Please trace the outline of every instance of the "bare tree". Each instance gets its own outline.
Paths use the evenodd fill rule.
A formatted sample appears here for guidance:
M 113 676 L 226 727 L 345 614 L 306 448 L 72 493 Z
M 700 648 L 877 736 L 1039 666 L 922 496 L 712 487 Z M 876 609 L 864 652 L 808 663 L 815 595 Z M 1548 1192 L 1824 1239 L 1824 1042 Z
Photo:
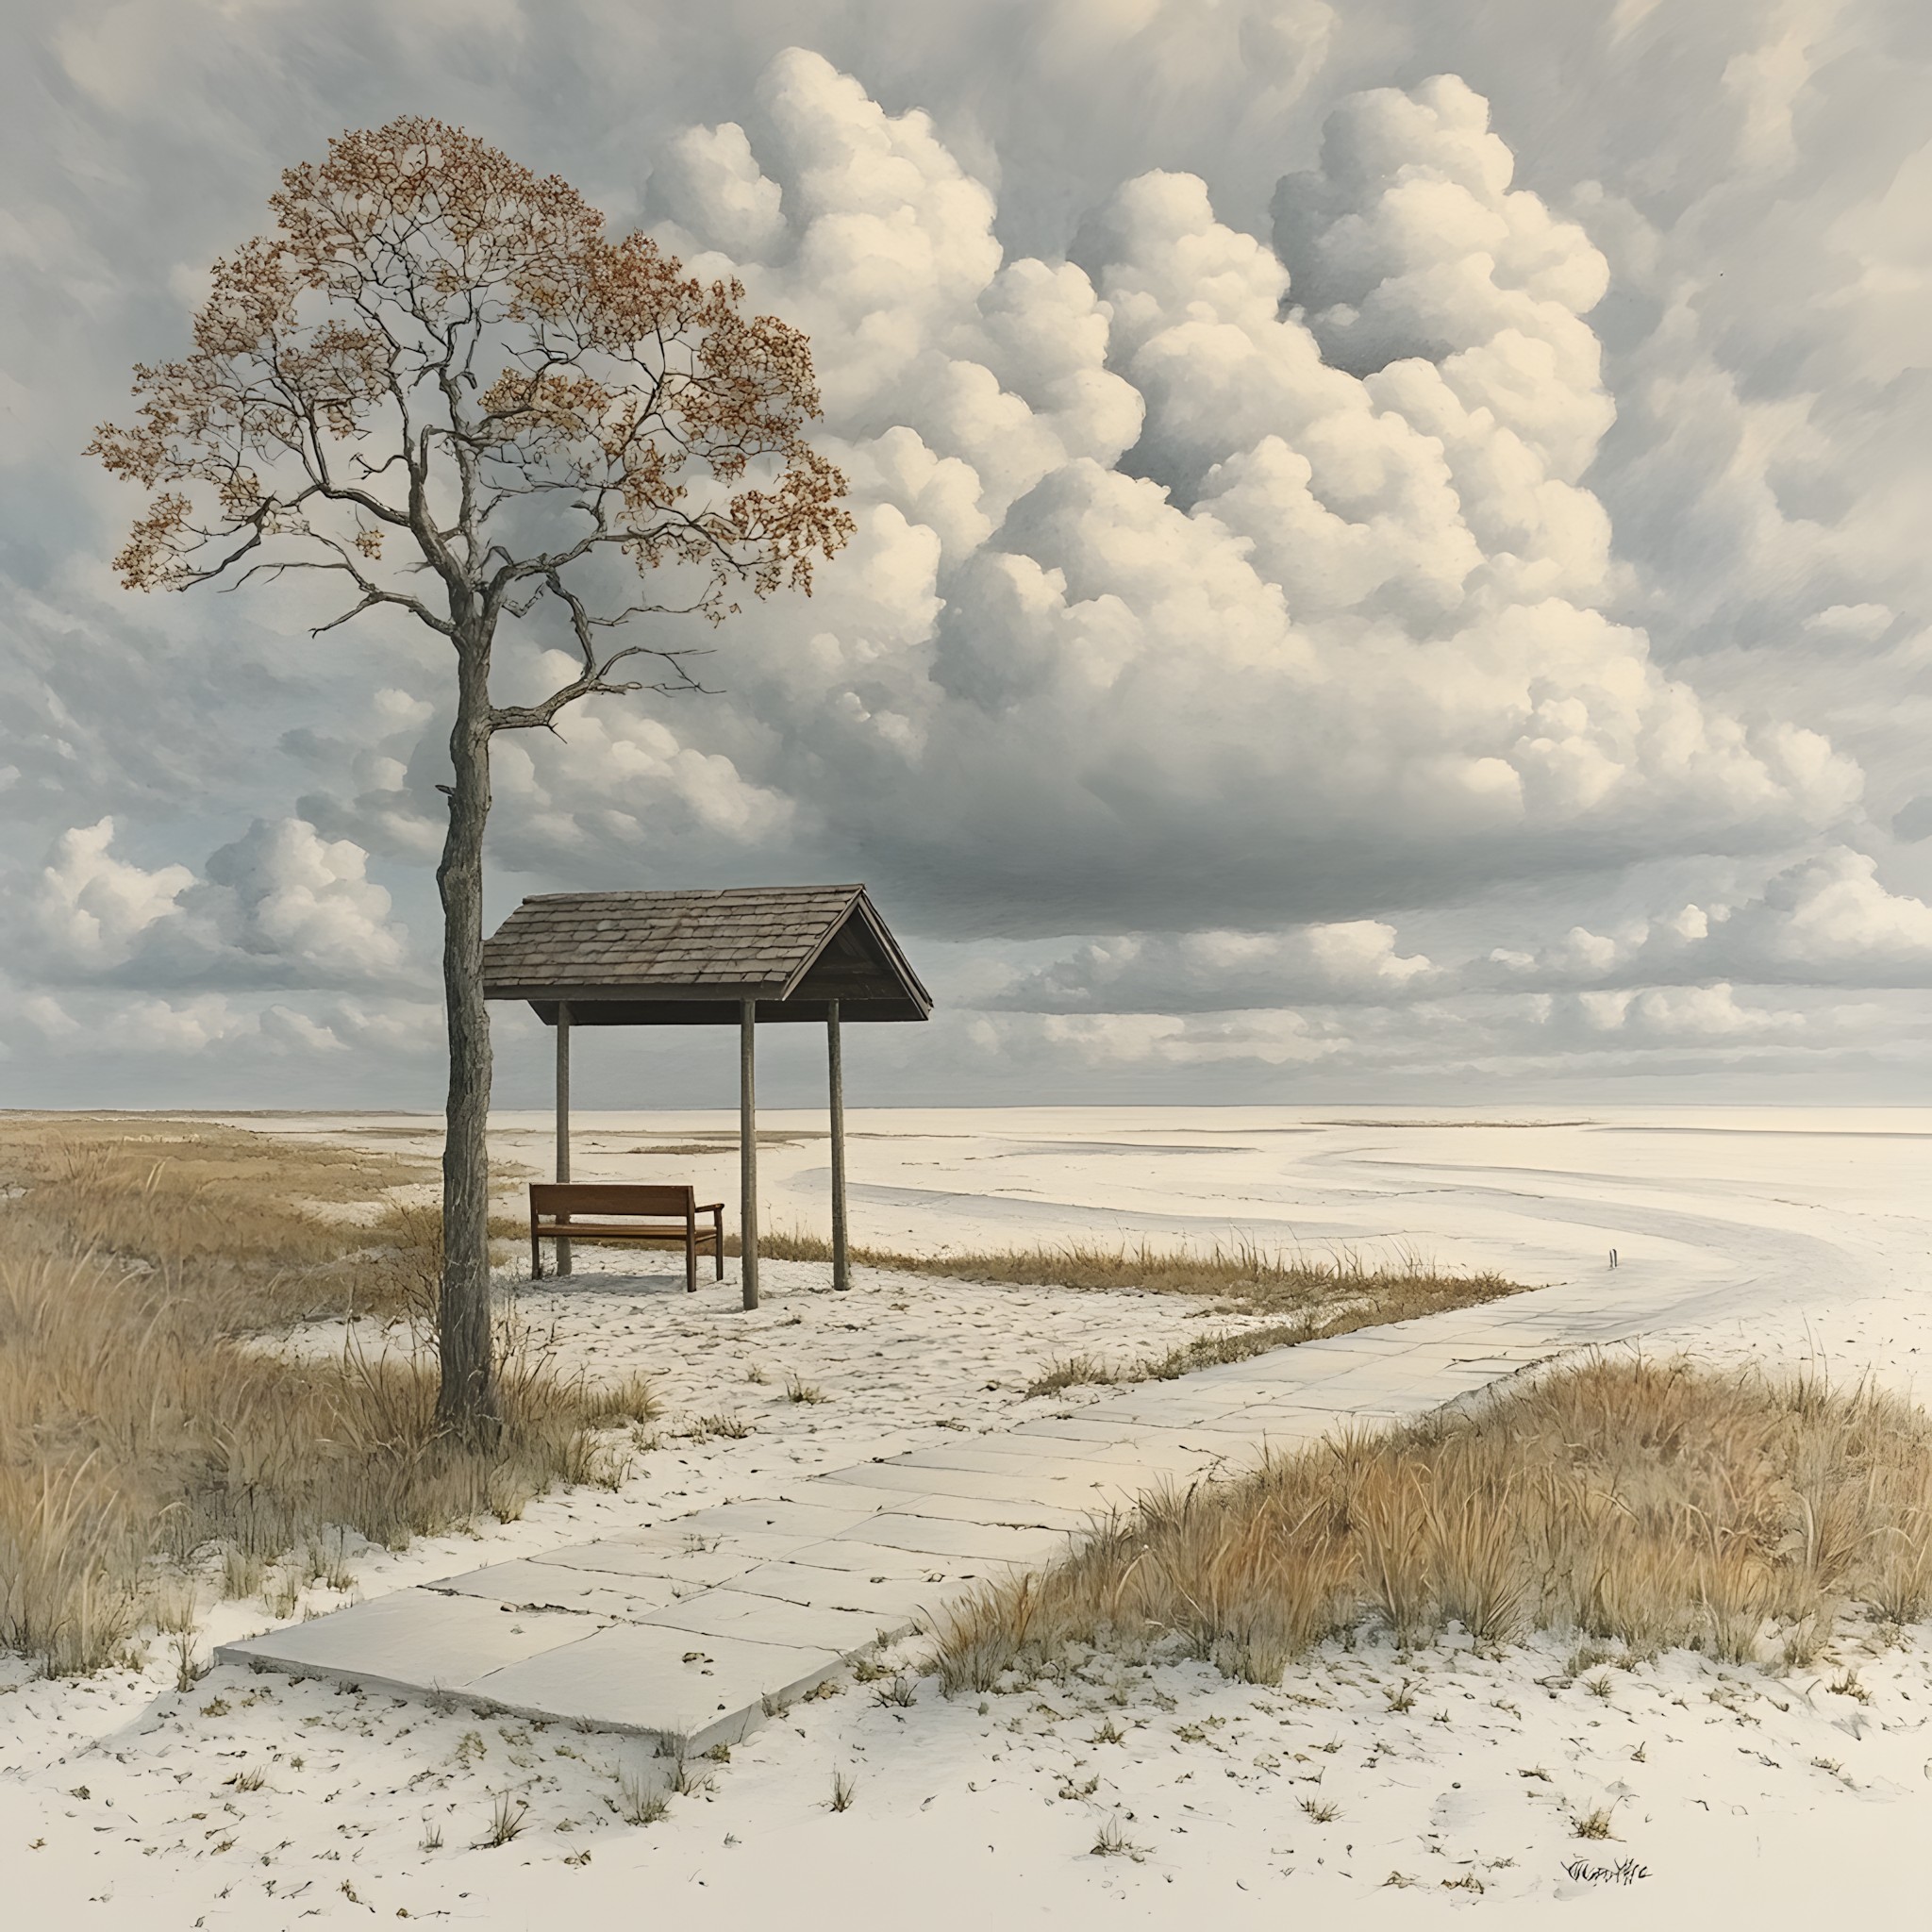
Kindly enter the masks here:
M 344 593 L 314 635 L 370 614 L 399 613 L 448 641 L 457 673 L 447 829 L 439 871 L 449 1051 L 439 1415 L 447 1426 L 488 1436 L 500 1423 L 489 1310 L 486 1118 L 492 1058 L 481 979 L 483 847 L 494 733 L 543 727 L 586 696 L 697 688 L 679 648 L 622 627 L 653 612 L 725 617 L 737 593 L 810 589 L 813 559 L 833 555 L 851 532 L 842 475 L 804 440 L 819 408 L 808 341 L 775 317 L 747 315 L 738 283 L 700 283 L 641 233 L 608 239 L 602 216 L 559 177 L 541 178 L 459 129 L 408 116 L 332 141 L 325 162 L 289 169 L 269 203 L 277 227 L 218 262 L 187 357 L 135 372 L 136 422 L 99 429 L 89 452 L 155 493 L 116 560 L 125 584 L 142 590 L 311 578 Z M 497 705 L 490 693 L 492 649 L 505 635 L 570 640 L 575 673 L 537 703 Z

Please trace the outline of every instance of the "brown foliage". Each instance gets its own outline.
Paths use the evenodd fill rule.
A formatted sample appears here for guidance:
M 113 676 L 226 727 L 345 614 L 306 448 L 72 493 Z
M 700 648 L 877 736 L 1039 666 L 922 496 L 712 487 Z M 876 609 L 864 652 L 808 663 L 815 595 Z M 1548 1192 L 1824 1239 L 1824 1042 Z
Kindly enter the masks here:
M 348 578 L 360 609 L 399 606 L 440 630 L 527 608 L 539 597 L 586 597 L 558 575 L 604 549 L 620 550 L 639 572 L 681 562 L 700 577 L 685 608 L 723 615 L 729 585 L 809 588 L 814 557 L 833 555 L 850 533 L 841 475 L 803 441 L 819 405 L 808 341 L 776 317 L 747 315 L 739 283 L 695 279 L 644 234 L 608 238 L 601 214 L 558 176 L 541 177 L 456 127 L 408 115 L 380 129 L 338 137 L 325 162 L 290 168 L 270 202 L 277 227 L 219 261 L 186 358 L 136 370 L 137 421 L 101 427 L 90 448 L 111 471 L 158 491 L 117 560 L 130 588 L 181 588 L 229 571 L 325 570 Z M 373 575 L 388 534 L 408 539 L 408 564 L 427 563 L 451 594 L 446 616 L 416 596 L 406 576 Z M 549 514 L 545 543 L 524 556 L 509 547 L 533 507 Z M 585 603 L 588 624 L 620 620 Z
M 90 448 L 110 471 L 156 492 L 116 561 L 125 584 L 142 590 L 313 573 L 346 598 L 316 635 L 370 611 L 403 611 L 453 645 L 457 670 L 448 825 L 437 877 L 444 917 L 442 973 L 450 1049 L 440 1341 L 444 1419 L 487 1436 L 502 1424 L 490 1347 L 485 1212 L 491 1043 L 481 984 L 483 839 L 491 803 L 490 745 L 496 731 L 544 728 L 578 699 L 645 690 L 631 660 L 660 659 L 659 691 L 699 689 L 675 642 L 609 643 L 602 635 L 646 612 L 725 616 L 733 589 L 810 591 L 814 559 L 841 549 L 852 528 L 841 475 L 805 440 L 820 409 L 807 340 L 777 318 L 746 314 L 738 282 L 700 282 L 641 233 L 611 241 L 599 212 L 558 176 L 541 177 L 460 129 L 410 115 L 337 138 L 323 163 L 288 169 L 270 205 L 277 226 L 218 262 L 186 358 L 136 370 L 137 420 L 100 427 Z M 494 704 L 489 680 L 498 628 L 536 617 L 569 626 L 573 674 L 533 704 Z M 644 591 L 662 567 L 669 591 Z

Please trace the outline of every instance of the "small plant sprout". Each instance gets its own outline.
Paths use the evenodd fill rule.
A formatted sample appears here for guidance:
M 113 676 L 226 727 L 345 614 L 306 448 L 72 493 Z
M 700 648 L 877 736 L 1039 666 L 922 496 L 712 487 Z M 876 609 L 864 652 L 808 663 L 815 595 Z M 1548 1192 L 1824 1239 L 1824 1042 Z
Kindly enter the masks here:
M 173 1632 L 169 1647 L 175 1662 L 175 1682 L 177 1690 L 187 1691 L 208 1672 L 209 1664 L 197 1660 L 197 1649 L 194 1633 L 191 1628 Z
M 626 1769 L 620 1776 L 620 1814 L 626 1824 L 639 1826 L 658 1823 L 669 1810 L 669 1795 L 641 1774 Z
M 874 1693 L 880 1706 L 901 1708 L 909 1707 L 917 1703 L 916 1690 L 911 1679 L 903 1674 L 894 1674 L 889 1682 L 879 1685 Z
M 819 1387 L 804 1380 L 795 1374 L 790 1374 L 787 1379 L 785 1392 L 787 1401 L 794 1405 L 818 1405 L 825 1402 L 828 1398 Z
M 511 1842 L 521 1834 L 528 1809 L 528 1802 L 507 1791 L 495 1796 L 490 1826 L 476 1848 L 494 1848 Z
M 1599 1806 L 1585 1813 L 1576 1815 L 1573 1822 L 1573 1833 L 1577 1838 L 1599 1840 L 1611 1839 L 1614 1835 L 1611 1829 L 1615 1807 L 1614 1804 L 1607 1807 Z
M 843 1770 L 835 1768 L 832 1776 L 829 1807 L 834 1813 L 841 1813 L 849 1809 L 853 1804 L 856 1791 L 856 1780 Z
M 1100 1827 L 1090 1850 L 1091 1857 L 1125 1857 L 1135 1862 L 1141 1862 L 1146 1856 L 1145 1849 L 1126 1838 L 1118 1814 L 1110 1814 Z
M 681 1751 L 672 1759 L 672 1768 L 667 1780 L 667 1789 L 677 1796 L 691 1796 L 700 1795 L 714 1789 L 715 1780 L 711 1774 L 697 1771 Z
M 1335 1822 L 1340 1816 L 1339 1807 L 1329 1801 L 1306 1798 L 1300 1801 L 1300 1807 L 1313 1822 L 1324 1824 Z

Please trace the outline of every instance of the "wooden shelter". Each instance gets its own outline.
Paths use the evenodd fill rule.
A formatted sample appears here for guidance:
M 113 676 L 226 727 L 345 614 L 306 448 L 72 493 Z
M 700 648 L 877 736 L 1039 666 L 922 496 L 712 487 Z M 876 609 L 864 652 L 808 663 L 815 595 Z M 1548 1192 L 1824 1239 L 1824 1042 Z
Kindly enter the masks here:
M 737 1024 L 741 1035 L 741 1226 L 744 1307 L 758 1307 L 756 1025 L 776 1022 L 824 1022 L 827 1034 L 835 1288 L 849 1281 L 841 1033 L 841 1022 L 925 1021 L 933 1002 L 860 885 L 663 891 L 572 892 L 529 896 L 484 943 L 485 997 L 526 1001 L 557 1036 L 557 1180 L 570 1179 L 570 1054 L 573 1030 L 585 1025 Z M 558 1246 L 559 1272 L 569 1273 L 568 1246 Z

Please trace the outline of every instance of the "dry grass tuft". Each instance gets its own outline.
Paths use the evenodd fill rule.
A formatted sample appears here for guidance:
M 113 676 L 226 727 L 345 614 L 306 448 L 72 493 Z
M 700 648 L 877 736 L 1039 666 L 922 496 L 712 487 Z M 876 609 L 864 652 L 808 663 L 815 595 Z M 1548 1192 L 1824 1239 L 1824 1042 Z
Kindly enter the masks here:
M 1174 1642 L 1235 1678 L 1274 1683 L 1296 1656 L 1374 1617 L 1404 1645 L 1429 1641 L 1453 1623 L 1488 1647 L 1538 1628 L 1569 1628 L 1620 1643 L 1633 1657 L 1689 1643 L 1728 1661 L 1808 1661 L 1842 1607 L 1863 1602 L 1892 1622 L 1925 1615 L 1932 1500 L 1932 1416 L 1886 1392 L 1641 1362 L 1601 1360 L 1514 1387 L 1467 1412 L 1434 1415 L 1403 1429 L 1309 1447 L 1240 1479 L 1152 1495 L 1046 1572 L 986 1589 L 955 1607 L 941 1641 L 941 1689 L 982 1692 L 1061 1661 L 1074 1644 L 1138 1652 Z
M 371 1233 L 394 1231 L 379 1191 L 418 1176 L 391 1157 L 303 1148 L 202 1124 L 11 1116 L 0 1121 L 0 1186 L 10 1191 L 0 1204 L 0 1645 L 29 1655 L 52 1674 L 83 1673 L 117 1659 L 144 1623 L 179 1629 L 192 1623 L 192 1577 L 202 1574 L 230 1595 L 267 1591 L 285 1612 L 308 1582 L 348 1587 L 345 1532 L 389 1547 L 524 1501 L 585 1464 L 592 1432 L 656 1412 L 641 1383 L 597 1390 L 558 1376 L 513 1333 L 505 1335 L 507 1434 L 493 1451 L 461 1447 L 435 1429 L 435 1359 L 421 1351 L 297 1359 L 259 1344 L 258 1336 L 312 1312 L 408 1305 L 395 1242 L 372 1247 Z M 371 1222 L 317 1214 L 307 1203 L 375 1203 Z
M 1170 1379 L 1202 1368 L 1239 1361 L 1301 1342 L 1487 1302 L 1523 1291 L 1524 1286 L 1491 1272 L 1449 1272 L 1416 1255 L 1378 1265 L 1351 1251 L 1326 1257 L 1275 1254 L 1238 1240 L 1199 1250 L 1165 1251 L 1150 1246 L 1081 1244 L 929 1256 L 855 1246 L 851 1260 L 873 1268 L 995 1283 L 1058 1286 L 1094 1291 L 1130 1290 L 1208 1298 L 1224 1313 L 1280 1315 L 1281 1320 L 1247 1329 L 1217 1332 L 1174 1346 L 1159 1355 L 1115 1363 L 1084 1354 L 1051 1362 L 1026 1387 L 1028 1396 L 1053 1395 L 1072 1387 Z M 794 1229 L 762 1235 L 760 1251 L 772 1259 L 830 1262 L 831 1244 L 819 1235 Z M 739 1252 L 727 1237 L 726 1253 Z
M 876 1269 L 990 1282 L 1103 1291 L 1122 1289 L 1214 1298 L 1231 1312 L 1333 1317 L 1357 1302 L 1377 1307 L 1368 1321 L 1382 1322 L 1484 1302 L 1522 1291 L 1523 1286 L 1492 1273 L 1444 1271 L 1417 1255 L 1379 1265 L 1352 1251 L 1324 1257 L 1274 1253 L 1239 1239 L 1194 1250 L 1160 1250 L 1143 1241 L 1134 1246 L 1088 1243 L 929 1256 L 862 1246 L 851 1249 L 852 1261 Z M 761 1234 L 760 1253 L 772 1259 L 830 1262 L 830 1241 L 817 1235 L 795 1229 Z M 726 1254 L 738 1253 L 734 1238 L 727 1237 Z

